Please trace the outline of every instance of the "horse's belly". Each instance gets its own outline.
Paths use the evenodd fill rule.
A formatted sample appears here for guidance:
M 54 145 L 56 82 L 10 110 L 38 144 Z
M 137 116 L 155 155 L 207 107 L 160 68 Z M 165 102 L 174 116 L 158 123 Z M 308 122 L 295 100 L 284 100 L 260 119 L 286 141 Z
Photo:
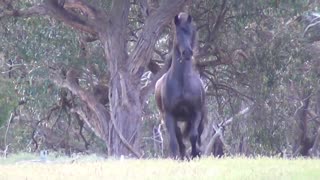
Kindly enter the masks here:
M 201 100 L 201 92 L 193 93 L 195 92 L 184 92 L 182 95 L 181 99 L 186 102 L 193 103 L 199 103 Z
M 190 117 L 194 115 L 195 115 L 196 111 L 198 111 L 201 103 L 199 100 L 198 102 L 194 99 L 190 98 L 190 100 L 183 98 L 180 99 L 177 99 L 173 105 L 172 111 L 174 116 L 175 115 L 177 119 L 178 117 L 178 121 L 184 121 Z

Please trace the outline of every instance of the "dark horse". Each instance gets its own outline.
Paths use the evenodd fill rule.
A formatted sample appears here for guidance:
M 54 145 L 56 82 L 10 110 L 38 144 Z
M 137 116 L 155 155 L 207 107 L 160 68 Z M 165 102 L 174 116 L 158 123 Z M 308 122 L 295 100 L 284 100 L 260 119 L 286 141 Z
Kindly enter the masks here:
M 169 69 L 157 82 L 155 86 L 155 96 L 157 105 L 164 120 L 170 137 L 170 146 L 173 158 L 178 158 L 178 150 L 182 159 L 185 157 L 185 146 L 183 142 L 183 136 L 189 136 L 192 148 L 191 153 L 192 157 L 200 156 L 200 152 L 197 148 L 197 141 L 201 146 L 201 141 L 200 137 L 203 130 L 203 121 L 205 114 L 205 110 L 204 106 L 205 96 L 203 85 L 198 72 L 196 71 L 192 61 L 193 51 L 196 41 L 196 30 L 191 16 L 185 13 L 181 13 L 175 16 L 174 20 L 175 28 L 174 40 L 171 65 Z M 184 130 L 182 132 L 177 122 L 181 122 L 185 124 Z

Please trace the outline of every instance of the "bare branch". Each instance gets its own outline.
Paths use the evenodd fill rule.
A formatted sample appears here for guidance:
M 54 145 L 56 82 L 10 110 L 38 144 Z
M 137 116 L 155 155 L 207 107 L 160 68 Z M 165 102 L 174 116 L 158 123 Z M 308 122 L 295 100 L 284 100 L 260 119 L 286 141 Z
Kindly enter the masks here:
M 221 65 L 228 65 L 233 63 L 230 61 L 213 60 L 208 60 L 210 61 L 203 61 L 198 63 L 197 66 L 199 66 L 201 68 L 207 67 L 209 66 L 213 68 Z
M 81 88 L 77 82 L 77 79 L 78 73 L 75 69 L 71 68 L 67 73 L 67 78 L 66 80 L 60 79 L 56 77 L 54 80 L 55 83 L 60 86 L 68 89 L 74 94 L 81 98 L 81 100 L 85 102 L 88 106 L 92 112 L 94 112 L 97 117 L 100 121 L 93 121 L 93 119 L 89 119 L 82 113 L 77 111 L 77 112 L 90 126 L 94 127 L 96 133 L 106 142 L 108 142 L 108 138 L 105 136 L 101 136 L 106 134 L 107 136 L 108 132 L 104 132 L 104 130 L 108 130 L 108 126 L 107 122 L 111 120 L 111 121 L 116 132 L 122 142 L 137 158 L 141 158 L 141 155 L 134 150 L 134 149 L 128 142 L 124 137 L 119 129 L 116 125 L 116 124 L 110 116 L 110 115 L 107 109 L 100 103 L 98 101 L 94 96 L 93 94 L 88 91 Z
M 251 107 L 246 107 L 246 108 L 242 110 L 233 117 L 230 118 L 220 123 L 218 127 L 214 127 L 215 131 L 215 133 L 211 139 L 210 140 L 208 144 L 205 149 L 205 155 L 209 156 L 212 151 L 213 145 L 218 137 L 222 137 L 223 130 L 225 129 L 225 126 L 227 126 L 231 124 L 235 118 L 236 118 L 249 112 L 250 108 Z
M 7 143 L 7 136 L 12 119 L 13 121 L 14 116 L 14 112 L 13 111 L 10 115 L 7 126 L 5 134 L 4 141 L 5 148 L 6 150 L 4 152 L 4 157 L 6 157 L 7 153 L 7 149 L 9 146 Z
M 223 122 L 221 126 L 226 126 L 232 123 L 234 119 L 234 118 L 238 118 L 238 117 L 247 113 L 248 111 L 249 113 L 250 107 L 246 107 L 246 108 L 242 110 L 237 114 L 233 117 L 232 117 L 227 120 Z
M 85 1 L 79 0 L 66 0 L 66 1 L 63 7 L 67 9 L 76 9 L 81 10 L 81 11 L 89 16 L 89 18 L 94 19 L 96 19 L 98 14 L 98 13 L 102 13 L 101 10 L 99 10 L 91 5 Z
M 29 8 L 18 10 L 6 10 L 0 14 L 0 18 L 7 17 L 23 17 L 40 16 L 47 15 L 65 23 L 65 24 L 74 28 L 81 31 L 89 33 L 95 36 L 97 35 L 97 31 L 99 22 L 95 23 L 95 22 L 91 20 L 104 13 L 97 11 L 92 7 L 80 0 L 67 0 L 64 7 L 61 6 L 55 0 L 47 0 L 45 4 L 35 5 Z M 78 8 L 87 13 L 90 19 L 86 18 L 83 16 L 66 10 L 65 7 L 70 9 L 73 8 Z
M 203 153 L 207 156 L 208 156 L 210 155 L 212 151 L 213 145 L 215 142 L 217 138 L 222 136 L 223 129 L 222 128 L 218 128 L 213 136 L 210 140 L 207 146 L 206 145 L 205 153 Z
M 320 116 L 316 114 L 313 110 L 309 109 L 307 111 L 309 112 L 307 112 L 310 117 L 311 115 L 311 118 L 307 120 L 309 121 L 313 121 L 320 125 L 320 120 L 318 120 L 320 117 Z
M 223 21 L 225 17 L 225 15 L 227 11 L 227 6 L 226 8 L 227 2 L 227 0 L 223 0 L 223 2 L 221 6 L 220 12 L 216 20 L 215 24 L 213 28 L 213 31 L 211 37 L 215 37 L 215 35 L 218 31 L 218 30 L 223 22 Z
M 303 37 L 305 37 L 308 31 L 312 28 L 318 25 L 320 25 L 320 21 L 317 21 L 317 22 L 310 24 L 306 27 L 303 33 Z
M 111 120 L 113 124 L 114 130 L 115 128 L 116 133 L 119 137 L 122 142 L 128 149 L 129 150 L 138 158 L 141 158 L 142 157 L 139 153 L 134 150 L 134 148 L 133 148 L 122 134 L 118 127 L 117 128 L 115 121 L 114 123 L 113 118 L 111 118 Z
M 107 134 L 107 132 L 103 132 L 103 130 L 107 130 L 109 128 L 102 128 L 108 126 L 107 124 L 108 120 L 109 122 L 110 116 L 106 108 L 100 103 L 98 101 L 94 96 L 93 94 L 88 91 L 81 88 L 77 82 L 77 76 L 78 72 L 74 69 L 72 68 L 68 71 L 67 75 L 67 79 L 65 80 L 61 79 L 58 75 L 52 78 L 56 85 L 69 89 L 72 93 L 78 96 L 83 101 L 87 104 L 91 111 L 93 111 L 96 115 L 99 120 L 95 123 L 103 123 L 99 125 L 97 124 L 91 124 L 94 122 L 90 121 L 90 123 L 99 133 L 100 134 Z M 105 140 L 108 138 L 106 137 L 100 137 Z
M 95 25 L 90 19 L 86 19 L 82 16 L 81 15 L 70 12 L 65 9 L 57 4 L 58 3 L 52 3 L 56 1 L 54 0 L 47 0 L 46 6 L 48 11 L 48 15 L 49 15 L 54 18 L 65 23 L 65 24 L 70 26 L 78 30 L 79 30 L 95 35 L 97 34 L 97 30 L 96 32 L 97 27 Z M 71 7 L 71 3 L 66 3 L 70 5 Z M 78 2 L 79 0 L 75 1 Z
M 155 85 L 159 78 L 161 78 L 164 73 L 166 73 L 169 68 L 171 64 L 171 56 L 169 56 L 165 61 L 165 63 L 163 67 L 162 67 L 160 71 L 157 72 L 151 80 L 151 82 L 147 85 L 141 89 L 141 93 L 140 100 L 141 102 L 145 102 L 147 98 L 148 98 L 150 93 L 151 93 L 154 88 Z
M 240 92 L 237 90 L 225 84 L 213 82 L 215 81 L 205 73 L 202 73 L 203 76 L 209 80 L 212 84 L 213 85 L 216 87 L 218 88 L 216 89 L 223 89 L 227 91 L 230 91 L 240 96 L 247 98 L 247 99 L 252 101 L 255 100 L 251 97 L 241 92 Z
M 136 45 L 134 50 L 131 55 L 129 59 L 130 63 L 129 70 L 133 75 L 140 77 L 142 74 L 139 73 L 140 71 L 145 69 L 149 62 L 153 48 L 164 26 L 168 24 L 173 18 L 182 8 L 186 4 L 187 0 L 176 0 L 166 3 L 162 3 L 162 5 L 158 8 L 156 12 L 150 15 L 147 19 Z
M 18 17 L 28 17 L 35 16 L 48 15 L 47 9 L 45 5 L 41 4 L 43 5 L 36 5 L 26 9 L 18 10 L 6 10 L 2 13 L 0 15 L 0 19 L 6 17 L 11 17 L 9 16 Z

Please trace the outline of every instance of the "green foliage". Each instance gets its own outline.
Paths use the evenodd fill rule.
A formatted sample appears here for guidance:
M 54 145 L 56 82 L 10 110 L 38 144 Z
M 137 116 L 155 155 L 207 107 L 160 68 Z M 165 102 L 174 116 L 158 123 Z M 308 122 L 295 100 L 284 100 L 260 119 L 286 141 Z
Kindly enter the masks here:
M 12 83 L 12 82 L 5 80 L 0 77 L 0 127 L 9 119 L 10 113 L 13 113 L 14 108 L 17 106 L 18 102 L 18 101 L 13 84 Z
M 228 1 L 226 6 L 230 8 L 226 13 L 223 24 L 221 24 L 218 30 L 213 29 L 214 23 L 207 26 L 205 22 L 215 21 L 221 11 L 221 1 L 202 1 L 213 6 L 204 6 L 208 13 L 203 14 L 204 18 L 197 23 L 202 27 L 199 31 L 200 47 L 205 47 L 208 43 L 210 55 L 205 56 L 204 60 L 229 60 L 226 65 L 206 69 L 213 82 L 208 88 L 209 92 L 214 95 L 214 98 L 207 98 L 209 105 L 209 118 L 218 123 L 230 117 L 249 105 L 253 109 L 249 114 L 233 121 L 231 129 L 227 129 L 225 134 L 228 144 L 232 147 L 229 153 L 233 154 L 239 152 L 246 154 L 260 154 L 269 155 L 276 154 L 294 144 L 290 139 L 293 135 L 288 133 L 297 125 L 290 120 L 297 119 L 295 112 L 299 106 L 301 95 L 305 90 L 312 89 L 315 93 L 318 88 L 318 69 L 310 66 L 318 67 L 316 57 L 316 48 L 311 48 L 310 42 L 306 42 L 302 35 L 304 31 L 295 16 L 302 14 L 307 9 L 317 9 L 316 5 L 305 1 Z M 298 95 L 292 90 L 292 83 L 297 91 Z M 197 6 L 195 12 L 202 11 Z M 311 122 L 311 130 L 315 127 Z M 238 55 L 239 51 L 244 53 Z M 292 96 L 296 98 L 293 102 Z
M 58 120 L 65 124 L 58 127 L 68 127 L 70 112 L 63 111 L 60 114 L 59 111 L 53 112 L 51 118 L 46 119 L 51 108 L 59 103 L 61 99 L 61 88 L 56 86 L 52 81 L 53 73 L 61 73 L 70 67 L 75 67 L 86 71 L 90 68 L 96 70 L 96 76 L 100 77 L 105 72 L 106 66 L 101 47 L 97 42 L 91 43 L 87 50 L 86 56 L 81 56 L 80 40 L 86 36 L 79 33 L 60 22 L 46 17 L 33 17 L 29 18 L 3 18 L 0 22 L 0 34 L 2 38 L 0 40 L 0 53 L 5 55 L 1 60 L 0 67 L 3 77 L 1 75 L 0 94 L 0 126 L 8 120 L 10 113 L 17 107 L 17 119 L 10 127 L 7 138 L 8 145 L 10 144 L 8 152 L 14 152 L 34 149 L 34 145 L 29 142 L 35 142 L 30 139 L 34 132 L 35 124 L 41 120 L 45 119 L 44 124 L 55 126 Z M 35 3 L 30 1 L 19 1 L 20 3 L 14 4 L 16 9 L 21 8 L 29 7 Z M 0 148 L 3 148 L 5 128 L 0 131 L 1 136 L 0 141 Z M 64 139 L 65 130 L 57 128 L 56 135 Z M 76 120 L 72 119 L 72 123 L 75 128 L 71 132 L 77 132 L 78 124 Z M 88 139 L 92 138 L 92 134 L 83 132 Z M 106 7 L 110 1 L 105 1 L 102 7 Z M 24 104 L 18 107 L 18 102 L 23 100 Z M 75 141 L 75 145 L 83 146 L 81 141 L 78 145 Z M 81 82 L 87 86 L 88 82 Z M 10 69 L 10 63 L 12 63 L 12 69 Z

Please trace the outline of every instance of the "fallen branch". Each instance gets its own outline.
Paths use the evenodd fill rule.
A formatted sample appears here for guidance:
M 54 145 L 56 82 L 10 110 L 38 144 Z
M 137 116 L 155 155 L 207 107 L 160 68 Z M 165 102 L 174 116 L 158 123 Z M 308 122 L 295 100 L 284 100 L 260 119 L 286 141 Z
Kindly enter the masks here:
M 213 145 L 218 137 L 222 137 L 223 128 L 219 127 L 218 129 L 210 140 L 207 146 L 206 145 L 205 153 L 203 153 L 207 156 L 208 156 L 210 155 L 212 151 Z
M 215 134 L 213 135 L 205 149 L 205 155 L 208 156 L 210 155 L 212 151 L 213 145 L 218 137 L 223 137 L 223 135 L 222 134 L 226 126 L 232 123 L 234 119 L 240 116 L 245 114 L 246 113 L 250 110 L 250 107 L 247 107 L 241 111 L 233 117 L 230 118 L 225 121 L 221 122 L 218 126 L 219 127 L 214 127 L 215 131 Z
M 114 121 L 112 117 L 111 120 L 111 121 L 113 125 L 114 129 L 122 142 L 127 148 L 130 151 L 138 158 L 140 159 L 142 157 L 139 153 L 134 150 L 134 149 L 125 138 L 122 134 L 117 126 L 116 126 Z

